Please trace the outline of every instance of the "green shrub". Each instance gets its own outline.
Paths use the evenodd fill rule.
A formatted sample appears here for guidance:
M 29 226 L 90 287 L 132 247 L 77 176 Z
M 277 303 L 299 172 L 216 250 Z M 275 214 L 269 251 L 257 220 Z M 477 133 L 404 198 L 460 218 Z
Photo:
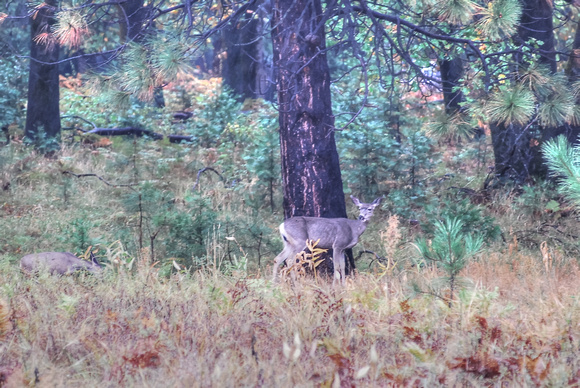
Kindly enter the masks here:
M 462 221 L 456 218 L 447 217 L 442 221 L 436 221 L 432 240 L 422 238 L 417 240 L 416 245 L 421 257 L 425 260 L 433 262 L 446 272 L 447 276 L 446 280 L 449 287 L 449 306 L 454 298 L 454 294 L 457 286 L 457 278 L 460 272 L 465 266 L 469 258 L 478 253 L 481 249 L 484 241 L 483 236 L 479 235 L 474 235 L 464 232 L 464 226 Z

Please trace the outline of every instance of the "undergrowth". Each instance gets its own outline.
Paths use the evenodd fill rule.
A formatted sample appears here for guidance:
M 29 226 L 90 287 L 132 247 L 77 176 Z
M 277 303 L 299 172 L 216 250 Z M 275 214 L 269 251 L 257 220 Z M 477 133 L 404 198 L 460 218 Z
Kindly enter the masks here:
M 16 137 L 0 151 L 0 386 L 280 386 L 563 386 L 580 384 L 578 276 L 577 222 L 574 211 L 548 184 L 492 190 L 483 186 L 485 158 L 463 163 L 480 144 L 467 143 L 459 149 L 443 145 L 443 160 L 429 159 L 429 168 L 416 170 L 411 158 L 432 156 L 428 149 L 394 141 L 385 155 L 369 155 L 365 167 L 354 163 L 360 150 L 352 146 L 342 167 L 346 177 L 360 176 L 360 181 L 345 181 L 345 192 L 361 193 L 364 179 L 375 183 L 370 192 L 391 192 L 355 248 L 358 274 L 347 279 L 346 287 L 333 288 L 324 276 L 311 276 L 299 265 L 297 280 L 271 284 L 271 263 L 282 246 L 277 228 L 283 217 L 276 142 L 275 118 L 258 102 L 254 112 L 208 128 L 177 123 L 183 133 L 206 138 L 206 146 L 114 138 L 107 142 L 81 143 L 74 134 L 48 159 L 20 143 Z M 102 275 L 48 276 L 27 277 L 18 270 L 18 260 L 27 253 L 65 250 L 85 257 L 91 249 L 106 266 Z M 456 219 L 456 251 L 446 255 L 441 235 L 437 241 L 438 219 Z M 484 246 L 462 255 L 466 235 L 474 235 Z M 315 269 L 318 265 L 316 250 L 301 257 L 301 263 Z M 209 109 L 228 95 L 189 102 Z M 100 125 L 117 125 L 103 111 L 92 119 Z M 155 128 L 158 113 L 140 117 Z M 393 157 L 390 173 L 380 159 Z M 418 256 L 417 240 L 428 255 Z M 347 149 L 351 139 L 346 135 L 340 140 Z M 167 124 L 158 131 L 165 133 L 175 129 Z
M 262 276 L 238 272 L 227 275 L 212 266 L 194 273 L 179 271 L 166 278 L 144 261 L 136 261 L 129 272 L 126 265 L 110 265 L 102 277 L 80 274 L 63 278 L 44 274 L 28 279 L 5 259 L 0 270 L 0 379 L 7 386 L 37 385 L 46 386 L 112 385 L 117 386 L 357 386 L 448 386 L 452 385 L 567 386 L 580 382 L 577 342 L 580 337 L 578 291 L 579 266 L 560 257 L 545 265 L 532 256 L 515 251 L 485 255 L 466 266 L 463 276 L 471 280 L 451 305 L 429 295 L 411 296 L 409 282 L 428 282 L 441 275 L 435 267 L 408 268 L 386 279 L 366 272 L 348 280 L 346 288 L 333 289 L 327 281 L 301 277 L 292 287 L 289 283 L 274 285 Z

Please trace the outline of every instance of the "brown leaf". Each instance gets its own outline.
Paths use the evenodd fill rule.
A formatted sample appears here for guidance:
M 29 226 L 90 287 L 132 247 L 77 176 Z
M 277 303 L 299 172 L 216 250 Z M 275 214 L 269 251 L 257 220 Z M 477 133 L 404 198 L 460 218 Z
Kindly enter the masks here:
M 479 325 L 482 332 L 482 333 L 488 330 L 488 324 L 486 318 L 479 316 L 475 316 L 475 318 L 477 321 Z
M 134 355 L 130 357 L 123 356 L 123 360 L 127 362 L 136 368 L 158 367 L 160 364 L 160 357 L 158 352 L 154 351 L 146 351 L 146 352 Z
M 540 354 L 536 358 L 532 358 L 528 356 L 525 356 L 525 367 L 527 371 L 534 381 L 537 384 L 541 383 L 548 375 L 551 363 L 549 362 L 546 364 Z
M 495 359 L 484 356 L 483 359 L 476 356 L 464 358 L 455 358 L 455 363 L 448 363 L 448 367 L 451 369 L 461 369 L 469 373 L 473 373 L 481 376 L 485 378 L 491 378 L 496 377 L 500 375 L 500 366 L 499 362 Z
M 423 340 L 421 333 L 412 327 L 404 326 L 403 328 L 404 336 L 411 340 L 412 341 L 418 344 L 421 344 Z

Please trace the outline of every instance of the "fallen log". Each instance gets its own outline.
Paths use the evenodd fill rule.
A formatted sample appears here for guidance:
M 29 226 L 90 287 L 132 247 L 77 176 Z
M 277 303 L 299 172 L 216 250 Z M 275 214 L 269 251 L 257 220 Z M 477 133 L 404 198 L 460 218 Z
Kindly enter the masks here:
M 161 140 L 165 138 L 164 135 L 153 131 L 141 128 L 135 127 L 126 127 L 122 128 L 95 128 L 91 130 L 82 132 L 88 134 L 94 134 L 102 136 L 117 136 L 132 135 L 140 137 L 147 136 L 155 140 Z M 172 143 L 179 143 L 184 141 L 189 142 L 193 141 L 192 136 L 184 135 L 177 135 L 173 134 L 167 136 L 171 144 Z
M 114 136 L 129 135 L 133 135 L 141 137 L 144 136 L 148 136 L 156 140 L 160 140 L 164 138 L 163 135 L 149 130 L 135 127 L 125 127 L 123 128 L 96 128 L 92 130 L 84 132 L 86 134 L 94 134 L 102 136 Z

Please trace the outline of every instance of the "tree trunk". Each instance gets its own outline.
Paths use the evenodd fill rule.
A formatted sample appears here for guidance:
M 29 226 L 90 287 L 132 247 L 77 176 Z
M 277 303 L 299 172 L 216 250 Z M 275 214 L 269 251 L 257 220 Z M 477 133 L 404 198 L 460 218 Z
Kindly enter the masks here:
M 576 32 L 569 58 L 566 67 L 566 75 L 567 73 L 569 83 L 572 84 L 580 79 L 580 20 L 576 20 Z M 578 144 L 578 140 L 580 135 L 580 126 L 565 124 L 557 128 L 552 128 L 543 133 L 545 139 L 551 139 L 560 135 L 565 135 L 569 142 L 573 144 Z M 580 19 L 578 15 L 576 17 Z
M 453 115 L 461 111 L 461 107 L 460 103 L 464 101 L 463 93 L 455 88 L 459 86 L 459 81 L 463 75 L 464 71 L 463 66 L 463 60 L 459 55 L 451 59 L 444 59 L 439 61 L 439 63 L 443 97 L 444 97 L 445 111 L 447 115 Z M 478 139 L 484 136 L 484 132 L 482 128 L 479 127 L 474 129 L 474 138 Z
M 535 123 L 522 126 L 514 125 L 505 126 L 501 125 L 491 125 L 492 139 L 495 157 L 495 165 L 496 175 L 500 178 L 509 178 L 521 183 L 530 178 L 537 177 L 542 177 L 546 175 L 546 170 L 543 165 L 540 142 L 548 139 L 557 132 L 557 128 L 544 128 Z M 552 15 L 553 11 L 551 6 L 546 0 L 523 0 L 523 11 L 517 35 L 514 39 L 517 45 L 522 44 L 532 39 L 536 39 L 543 42 L 539 50 L 541 63 L 547 66 L 552 72 L 556 72 Z M 524 59 L 520 56 L 516 56 L 516 61 L 522 63 Z
M 459 111 L 460 107 L 459 103 L 462 102 L 462 93 L 458 90 L 453 89 L 459 85 L 458 82 L 463 74 L 463 62 L 460 57 L 456 57 L 449 60 L 440 60 L 440 70 L 442 85 L 442 89 L 445 106 L 445 110 L 447 114 L 453 114 Z
M 222 38 L 226 48 L 226 57 L 222 64 L 222 75 L 226 84 L 239 96 L 242 101 L 247 98 L 264 98 L 268 100 L 273 100 L 273 89 L 267 80 L 271 78 L 271 71 L 269 71 L 264 59 L 264 42 L 262 30 L 263 24 L 260 16 L 263 11 L 257 4 L 247 10 L 245 14 L 234 20 L 222 31 Z
M 539 144 L 532 134 L 531 130 L 519 125 L 512 125 L 506 126 L 502 124 L 492 124 L 490 127 L 495 159 L 495 172 L 497 177 L 501 179 L 507 179 L 521 184 L 536 174 L 541 167 L 541 160 L 538 160 L 539 148 Z
M 59 48 L 58 44 L 50 31 L 51 26 L 55 23 L 54 15 L 57 7 L 58 0 L 46 0 L 30 18 L 31 30 L 31 43 L 28 97 L 25 133 L 26 138 L 48 153 L 54 147 L 44 148 L 48 145 L 47 141 L 55 141 L 60 142 L 60 134 L 61 128 L 59 106 L 59 78 L 57 65 Z
M 299 0 L 295 1 L 273 0 L 272 34 L 274 65 L 277 73 L 282 177 L 284 196 L 284 212 L 285 218 L 296 216 L 335 217 L 347 217 L 338 154 L 335 141 L 330 89 L 330 74 L 325 51 L 326 47 L 325 38 L 324 21 L 320 0 Z
M 143 24 L 147 16 L 148 12 L 147 8 L 144 5 L 144 0 L 126 0 L 128 1 L 119 2 L 120 16 L 120 35 L 123 42 L 130 40 L 139 40 L 138 35 L 140 35 L 143 29 Z
M 515 41 L 519 43 L 528 41 L 533 38 L 543 42 L 539 50 L 540 56 L 540 62 L 548 66 L 552 72 L 555 72 L 557 65 L 555 59 L 553 25 L 552 17 L 553 15 L 552 2 L 545 0 L 523 0 L 523 11 Z

